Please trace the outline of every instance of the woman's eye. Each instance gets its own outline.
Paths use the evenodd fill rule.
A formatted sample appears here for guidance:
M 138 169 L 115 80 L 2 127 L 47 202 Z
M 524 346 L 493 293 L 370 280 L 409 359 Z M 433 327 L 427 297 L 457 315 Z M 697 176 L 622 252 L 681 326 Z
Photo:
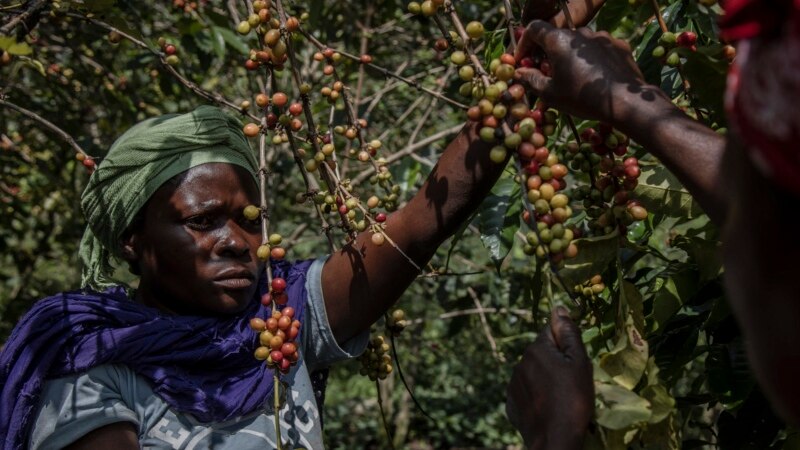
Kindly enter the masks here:
M 205 230 L 211 228 L 213 224 L 213 220 L 212 217 L 205 215 L 197 215 L 189 217 L 185 221 L 186 225 L 194 229 L 201 230 Z

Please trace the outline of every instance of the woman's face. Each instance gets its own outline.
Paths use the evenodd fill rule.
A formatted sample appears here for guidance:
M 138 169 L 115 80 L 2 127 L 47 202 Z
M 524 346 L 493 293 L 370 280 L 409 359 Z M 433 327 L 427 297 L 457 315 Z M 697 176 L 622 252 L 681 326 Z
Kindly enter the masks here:
M 246 220 L 242 212 L 246 206 L 258 203 L 258 191 L 251 174 L 241 167 L 223 163 L 211 163 L 194 167 L 166 183 L 152 196 L 145 208 L 143 224 L 123 244 L 132 248 L 141 277 L 137 296 L 142 303 L 180 314 L 189 315 L 231 314 L 243 310 L 253 298 L 257 288 L 257 279 L 264 266 L 256 257 L 256 251 L 261 242 L 260 223 Z

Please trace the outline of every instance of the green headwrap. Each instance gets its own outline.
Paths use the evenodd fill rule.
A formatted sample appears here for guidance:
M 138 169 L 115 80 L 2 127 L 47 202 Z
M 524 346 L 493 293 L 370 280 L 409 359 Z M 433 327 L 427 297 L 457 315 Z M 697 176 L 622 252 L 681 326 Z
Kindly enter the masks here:
M 254 153 L 242 132 L 242 123 L 215 107 L 202 106 L 184 115 L 171 114 L 145 120 L 131 128 L 116 141 L 91 177 L 81 199 L 81 206 L 88 225 L 80 245 L 80 257 L 83 264 L 82 285 L 97 290 L 114 284 L 112 259 L 120 257 L 120 239 L 139 211 L 163 183 L 176 175 L 201 164 L 220 162 L 233 164 L 246 168 L 255 176 L 257 165 Z

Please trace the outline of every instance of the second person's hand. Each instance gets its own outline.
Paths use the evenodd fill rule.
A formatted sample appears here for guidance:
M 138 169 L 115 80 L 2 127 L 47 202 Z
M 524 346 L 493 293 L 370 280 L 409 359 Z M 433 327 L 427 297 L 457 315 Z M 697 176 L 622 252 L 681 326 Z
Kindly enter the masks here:
M 646 83 L 632 56 L 630 47 L 626 42 L 612 38 L 607 32 L 594 32 L 582 27 L 576 31 L 560 29 L 544 21 L 534 21 L 526 29 L 516 51 L 516 60 L 532 56 L 539 47 L 547 56 L 551 73 L 545 74 L 535 68 L 517 68 L 516 78 L 544 100 L 548 105 L 583 118 L 602 120 L 614 124 L 625 123 L 628 116 L 635 113 L 630 108 L 644 101 L 670 102 L 668 98 L 657 88 Z

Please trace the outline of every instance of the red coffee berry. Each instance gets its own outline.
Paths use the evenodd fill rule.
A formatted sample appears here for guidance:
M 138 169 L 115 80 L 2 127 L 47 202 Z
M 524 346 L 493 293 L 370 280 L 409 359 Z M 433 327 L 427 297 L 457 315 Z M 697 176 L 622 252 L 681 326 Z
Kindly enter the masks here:
M 279 278 L 274 278 L 271 283 L 271 287 L 273 291 L 278 292 L 283 292 L 286 288 L 287 284 L 285 280 L 282 278 L 277 277 Z

